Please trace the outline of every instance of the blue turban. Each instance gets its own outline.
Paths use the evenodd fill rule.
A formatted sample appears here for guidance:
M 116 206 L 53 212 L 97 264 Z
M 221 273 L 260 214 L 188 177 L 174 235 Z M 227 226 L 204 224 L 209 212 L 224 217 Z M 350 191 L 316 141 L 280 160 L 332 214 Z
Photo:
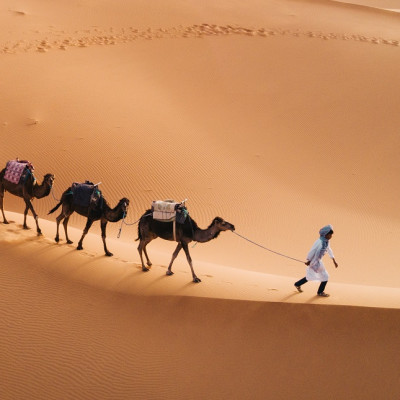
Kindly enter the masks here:
M 320 253 L 320 259 L 326 253 L 328 246 L 328 244 L 329 240 L 324 236 L 326 235 L 330 232 L 333 231 L 333 227 L 331 225 L 327 225 L 320 229 L 319 233 L 321 242 L 322 242 L 322 247 Z
M 324 226 L 324 227 L 320 229 L 319 234 L 321 237 L 325 237 L 325 235 L 329 233 L 332 229 L 333 232 L 333 228 L 332 225 L 328 225 Z

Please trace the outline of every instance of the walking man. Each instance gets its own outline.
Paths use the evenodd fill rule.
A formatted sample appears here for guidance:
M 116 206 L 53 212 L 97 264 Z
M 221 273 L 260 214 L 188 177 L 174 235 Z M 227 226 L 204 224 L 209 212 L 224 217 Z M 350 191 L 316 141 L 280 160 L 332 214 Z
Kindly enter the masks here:
M 299 292 L 303 291 L 301 287 L 304 284 L 309 281 L 319 281 L 321 282 L 317 292 L 318 296 L 327 297 L 330 295 L 324 292 L 329 276 L 321 259 L 327 252 L 337 269 L 338 265 L 334 257 L 333 251 L 330 246 L 329 241 L 334 233 L 331 225 L 327 225 L 320 229 L 319 234 L 320 238 L 316 240 L 307 256 L 307 260 L 305 263 L 307 266 L 306 277 L 296 282 L 294 285 Z

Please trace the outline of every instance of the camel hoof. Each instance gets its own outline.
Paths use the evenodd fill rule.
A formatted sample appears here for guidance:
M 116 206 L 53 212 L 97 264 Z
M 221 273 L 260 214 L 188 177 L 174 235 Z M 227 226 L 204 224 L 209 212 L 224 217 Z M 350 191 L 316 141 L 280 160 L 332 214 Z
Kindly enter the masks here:
M 148 267 L 151 267 L 152 265 L 151 261 L 150 263 L 149 261 L 147 264 Z
M 55 240 L 55 242 L 59 243 L 59 237 L 56 237 Z
M 9 224 L 9 223 L 6 219 L 5 221 L 4 219 L 3 224 Z
M 37 234 L 37 236 L 42 236 L 43 235 L 41 231 L 38 231 Z
M 149 268 L 146 267 L 142 267 L 142 271 L 145 272 L 149 271 Z
M 67 240 L 67 244 L 73 244 L 73 241 L 69 240 Z
M 27 230 L 31 229 L 26 225 L 25 226 L 24 224 L 23 229 Z
M 77 250 L 83 250 L 83 247 L 80 245 L 78 245 L 77 248 Z
M 106 252 L 105 255 L 109 257 L 113 256 L 113 253 L 109 252 Z
M 193 280 L 194 283 L 200 283 L 201 281 L 201 279 L 197 277 L 196 276 Z
M 166 273 L 166 275 L 170 276 L 174 274 L 174 272 L 168 270 Z

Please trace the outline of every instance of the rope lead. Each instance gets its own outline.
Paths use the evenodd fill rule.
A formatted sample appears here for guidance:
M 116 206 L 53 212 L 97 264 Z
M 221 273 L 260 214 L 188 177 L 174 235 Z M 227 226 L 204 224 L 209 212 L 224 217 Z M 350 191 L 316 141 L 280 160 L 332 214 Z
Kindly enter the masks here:
M 270 249 L 255 242 L 241 235 L 234 231 L 232 231 L 233 233 L 242 238 L 257 246 L 262 248 L 268 251 L 286 258 L 299 262 L 304 263 L 304 261 L 288 256 Z
M 122 219 L 121 224 L 117 238 L 120 238 L 123 225 L 130 226 L 137 224 L 141 219 L 141 218 L 146 217 L 153 214 L 150 213 L 142 216 L 139 219 L 132 223 L 129 223 L 125 222 L 126 213 L 124 211 L 124 215 Z
M 122 221 L 121 219 L 121 223 L 119 231 L 117 237 L 119 239 L 121 235 L 121 233 L 124 222 L 126 214 L 126 213 L 124 210 Z

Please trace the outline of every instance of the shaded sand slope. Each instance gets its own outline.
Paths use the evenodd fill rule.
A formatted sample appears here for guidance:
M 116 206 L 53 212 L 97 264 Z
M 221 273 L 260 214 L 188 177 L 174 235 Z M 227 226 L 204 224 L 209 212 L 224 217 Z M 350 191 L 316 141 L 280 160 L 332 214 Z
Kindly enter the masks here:
M 0 313 L 3 328 L 0 332 L 1 376 L 0 395 L 2 399 L 118 399 L 137 398 L 160 399 L 219 399 L 223 398 L 244 399 L 286 398 L 315 399 L 325 392 L 325 398 L 375 399 L 379 398 L 396 399 L 400 394 L 396 364 L 399 350 L 398 331 L 400 316 L 398 309 L 375 308 L 329 305 L 297 304 L 245 300 L 253 291 L 233 275 L 230 280 L 241 300 L 192 297 L 197 288 L 208 287 L 208 296 L 226 294 L 224 286 L 209 280 L 199 285 L 190 283 L 179 267 L 174 277 L 162 277 L 159 266 L 146 274 L 122 259 L 111 259 L 89 251 L 78 252 L 69 246 L 56 245 L 44 238 L 22 238 L 11 225 L 1 229 L 0 249 L 2 256 L 0 275 L 1 298 Z M 185 297 L 166 295 L 170 284 L 179 295 L 179 287 L 185 291 Z M 88 241 L 99 239 L 89 236 Z

